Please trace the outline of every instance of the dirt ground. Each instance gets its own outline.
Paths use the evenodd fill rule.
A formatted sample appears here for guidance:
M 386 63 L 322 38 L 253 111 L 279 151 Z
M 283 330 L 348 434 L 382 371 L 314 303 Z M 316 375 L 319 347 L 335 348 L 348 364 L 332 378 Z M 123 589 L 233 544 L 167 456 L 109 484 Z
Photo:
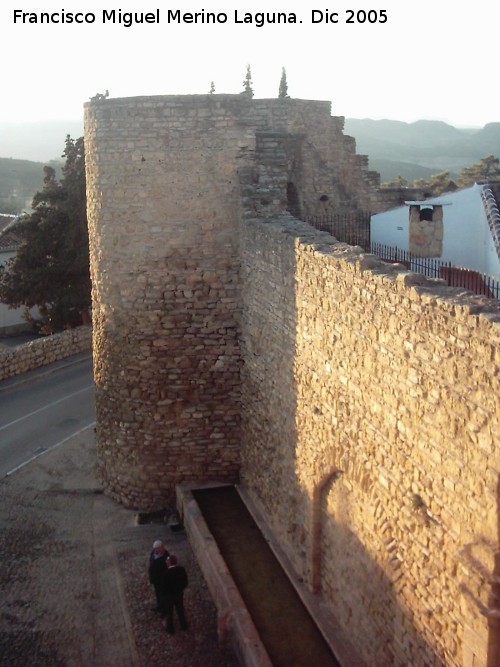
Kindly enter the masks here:
M 0 481 L 0 666 L 6 667 L 236 667 L 237 663 L 229 651 L 218 645 L 215 610 L 202 576 L 183 531 L 173 533 L 166 524 L 138 524 L 135 512 L 124 508 L 105 496 L 94 474 L 96 455 L 93 429 L 89 429 Z M 190 583 L 185 597 L 189 631 L 167 635 L 162 618 L 152 611 L 154 596 L 146 575 L 146 563 L 153 541 L 161 538 L 188 571 Z

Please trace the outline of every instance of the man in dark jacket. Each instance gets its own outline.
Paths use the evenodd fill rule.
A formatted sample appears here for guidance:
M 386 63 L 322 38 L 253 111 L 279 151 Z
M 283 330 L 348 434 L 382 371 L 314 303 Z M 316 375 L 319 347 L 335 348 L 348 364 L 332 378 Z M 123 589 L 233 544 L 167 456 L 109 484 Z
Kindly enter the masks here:
M 178 565 L 176 556 L 170 555 L 167 560 L 167 568 L 162 574 L 160 587 L 162 596 L 163 604 L 167 617 L 166 631 L 170 634 L 174 634 L 173 611 L 175 606 L 181 629 L 186 631 L 188 626 L 185 615 L 183 599 L 184 591 L 188 584 L 188 580 L 187 573 L 184 567 Z
M 153 609 L 153 611 L 164 612 L 160 587 L 162 575 L 166 568 L 166 563 L 169 553 L 161 540 L 156 540 L 153 544 L 153 549 L 150 555 L 148 565 L 148 574 L 150 582 L 154 587 L 157 604 Z

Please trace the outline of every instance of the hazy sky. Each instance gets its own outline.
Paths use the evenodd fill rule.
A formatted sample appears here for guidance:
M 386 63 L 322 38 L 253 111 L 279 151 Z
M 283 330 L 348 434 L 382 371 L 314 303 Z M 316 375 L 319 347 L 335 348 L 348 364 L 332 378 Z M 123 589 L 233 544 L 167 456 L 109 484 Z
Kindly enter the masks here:
M 3 0 L 0 6 L 0 32 L 2 49 L 0 121 L 27 121 L 82 118 L 83 103 L 97 93 L 108 89 L 111 97 L 168 94 L 206 94 L 214 80 L 216 93 L 240 93 L 247 63 L 251 65 L 255 97 L 277 97 L 282 65 L 286 68 L 290 97 L 331 100 L 333 114 L 359 118 L 390 118 L 409 122 L 419 119 L 441 119 L 458 126 L 480 126 L 500 119 L 499 95 L 495 72 L 498 62 L 500 3 L 483 0 L 467 3 L 421 0 L 417 3 L 389 0 L 384 3 L 350 2 L 311 4 L 279 1 L 231 3 L 221 0 L 169 5 L 159 0 L 107 2 L 63 0 L 33 0 L 25 4 L 12 0 Z M 133 24 L 130 28 L 118 22 L 118 11 L 159 14 L 159 23 Z M 40 23 L 41 12 L 64 14 L 83 12 L 92 23 Z M 178 8 L 181 13 L 215 13 L 223 23 L 178 23 L 173 19 Z M 297 23 L 256 25 L 258 12 L 295 14 Z M 36 13 L 39 23 L 14 21 L 14 11 Z M 339 23 L 312 21 L 337 12 Z M 350 18 L 371 19 L 377 22 L 347 23 Z M 253 24 L 239 23 L 247 14 L 253 16 Z M 115 9 L 116 23 L 109 20 Z

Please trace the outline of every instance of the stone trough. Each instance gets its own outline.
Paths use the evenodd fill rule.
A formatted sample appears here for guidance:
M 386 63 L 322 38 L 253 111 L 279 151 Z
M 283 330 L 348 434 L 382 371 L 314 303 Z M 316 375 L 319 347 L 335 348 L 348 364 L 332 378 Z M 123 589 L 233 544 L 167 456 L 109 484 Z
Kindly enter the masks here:
M 203 573 L 217 610 L 219 641 L 229 644 L 243 667 L 272 667 L 272 662 L 261 639 L 250 614 L 228 568 L 217 543 L 208 526 L 195 497 L 196 492 L 231 485 L 215 483 L 183 483 L 176 487 L 178 509 L 190 542 Z M 279 546 L 274 540 L 262 516 L 242 487 L 236 486 L 239 495 L 305 607 L 314 621 L 321 634 L 342 667 L 365 667 L 363 661 L 338 626 L 335 620 L 316 596 L 309 592 L 303 582 L 294 575 L 291 565 Z
M 188 484 L 181 484 L 176 487 L 178 509 L 182 518 L 188 537 L 206 581 L 217 611 L 219 642 L 229 643 L 241 665 L 252 667 L 274 667 L 261 641 L 251 617 L 224 561 L 214 538 L 209 530 L 198 505 L 192 494 L 193 487 Z M 220 483 L 202 485 L 198 483 L 195 488 L 220 487 Z

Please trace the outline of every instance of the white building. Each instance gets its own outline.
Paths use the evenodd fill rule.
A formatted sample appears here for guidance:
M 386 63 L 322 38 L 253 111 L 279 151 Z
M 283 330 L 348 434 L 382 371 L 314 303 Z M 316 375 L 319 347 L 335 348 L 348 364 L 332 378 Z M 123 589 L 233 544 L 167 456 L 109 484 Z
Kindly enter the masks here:
M 455 266 L 474 270 L 478 272 L 500 277 L 500 215 L 498 205 L 492 190 L 488 185 L 475 184 L 471 187 L 434 197 L 424 201 L 408 201 L 405 206 L 371 216 L 371 244 L 383 244 L 387 246 L 396 247 L 419 257 L 435 258 L 445 262 L 450 262 Z
M 0 266 L 4 266 L 9 259 L 15 255 L 19 242 L 14 233 L 10 233 L 9 229 L 16 220 L 16 216 L 10 216 L 1 214 L 0 217 Z M 24 329 L 29 326 L 23 316 L 24 311 L 24 307 L 13 309 L 6 304 L 0 302 L 0 334 L 8 333 Z

